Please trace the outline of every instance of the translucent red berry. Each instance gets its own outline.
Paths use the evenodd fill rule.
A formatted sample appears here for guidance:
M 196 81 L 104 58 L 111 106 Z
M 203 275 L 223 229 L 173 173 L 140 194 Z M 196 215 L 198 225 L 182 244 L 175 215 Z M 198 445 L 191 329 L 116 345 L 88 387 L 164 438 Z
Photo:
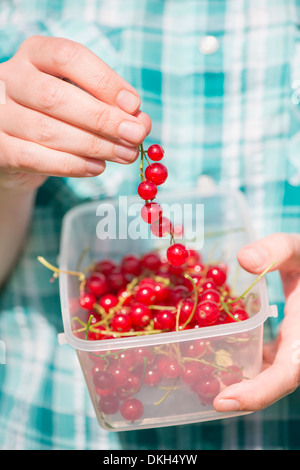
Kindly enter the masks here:
M 153 163 L 148 166 L 145 171 L 145 175 L 146 179 L 153 182 L 154 184 L 159 185 L 163 184 L 167 179 L 168 175 L 168 171 L 165 165 L 164 165 L 160 163 Z
M 189 253 L 185 246 L 181 244 L 177 243 L 175 243 L 170 246 L 167 251 L 167 258 L 170 263 L 171 264 L 175 266 L 180 266 L 184 264 L 187 260 L 189 256 Z
M 135 421 L 141 418 L 144 410 L 143 405 L 141 401 L 135 398 L 129 398 L 123 402 L 120 408 L 120 412 L 124 419 L 131 422 Z
M 164 150 L 163 149 L 160 145 L 156 144 L 152 144 L 148 149 L 147 153 L 149 158 L 153 161 L 159 161 L 163 158 L 164 154 Z
M 156 222 L 161 216 L 162 218 L 162 208 L 159 203 L 154 202 L 145 203 L 141 210 L 141 216 L 143 220 L 147 223 L 151 224 Z
M 151 224 L 150 229 L 153 234 L 154 235 L 158 237 L 164 237 L 172 232 L 172 224 L 169 218 L 162 216 L 155 223 Z
M 156 185 L 151 181 L 145 180 L 140 183 L 138 187 L 138 193 L 140 197 L 144 200 L 151 200 L 155 198 L 157 194 L 158 190 Z

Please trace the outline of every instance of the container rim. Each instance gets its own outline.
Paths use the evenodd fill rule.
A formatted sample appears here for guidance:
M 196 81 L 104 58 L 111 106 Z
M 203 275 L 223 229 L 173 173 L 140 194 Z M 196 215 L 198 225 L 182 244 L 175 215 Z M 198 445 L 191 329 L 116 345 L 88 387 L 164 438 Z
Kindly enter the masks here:
M 150 346 L 172 342 L 176 342 L 215 337 L 242 333 L 256 328 L 262 324 L 269 316 L 273 316 L 272 309 L 269 305 L 265 278 L 260 279 L 257 284 L 261 302 L 259 311 L 252 317 L 244 321 L 221 325 L 215 325 L 192 330 L 159 333 L 157 334 L 140 335 L 109 340 L 104 340 L 90 341 L 78 338 L 72 332 L 68 305 L 67 288 L 67 274 L 61 273 L 59 277 L 59 281 L 61 308 L 63 320 L 64 331 L 61 335 L 61 343 L 67 343 L 76 350 L 93 352 L 94 351 L 100 351 L 117 350 L 126 347 L 126 348 L 144 346 Z M 117 200 L 113 198 L 108 199 L 83 203 L 69 210 L 63 217 L 60 247 L 59 262 L 60 269 L 64 270 L 68 269 L 66 256 L 64 247 L 69 245 L 69 231 L 73 220 L 88 210 L 95 210 L 98 205 L 104 202 L 111 201 L 112 203 Z M 255 239 L 251 225 L 249 224 L 248 209 L 244 195 L 239 190 L 225 191 L 219 188 L 208 191 L 204 191 L 196 189 L 183 193 L 185 197 L 196 196 L 207 198 L 215 196 L 230 195 L 234 196 L 241 207 L 242 221 L 251 240 Z M 175 192 L 164 192 L 164 200 L 170 199 Z M 128 200 L 134 202 L 141 200 L 136 196 L 129 196 Z

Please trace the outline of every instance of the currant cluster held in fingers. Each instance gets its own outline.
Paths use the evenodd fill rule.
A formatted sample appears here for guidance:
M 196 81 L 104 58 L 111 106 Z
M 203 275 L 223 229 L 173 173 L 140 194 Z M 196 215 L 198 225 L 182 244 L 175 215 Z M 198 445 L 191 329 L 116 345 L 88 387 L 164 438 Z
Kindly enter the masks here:
M 141 216 L 144 221 L 150 225 L 150 229 L 153 234 L 158 237 L 166 237 L 169 233 L 171 242 L 170 246 L 167 250 L 167 257 L 170 264 L 177 266 L 181 266 L 187 261 L 189 254 L 185 246 L 181 243 L 175 243 L 176 231 L 172 224 L 171 220 L 163 215 L 163 211 L 161 206 L 158 202 L 154 201 L 158 193 L 158 186 L 162 185 L 167 179 L 168 175 L 168 171 L 165 165 L 160 162 L 164 156 L 164 150 L 159 144 L 152 144 L 146 152 L 141 144 L 140 151 L 141 160 L 140 167 L 140 175 L 141 181 L 138 187 L 138 194 L 145 203 L 141 211 Z M 148 164 L 144 172 L 144 157 L 147 160 Z M 153 163 L 150 163 L 148 157 Z

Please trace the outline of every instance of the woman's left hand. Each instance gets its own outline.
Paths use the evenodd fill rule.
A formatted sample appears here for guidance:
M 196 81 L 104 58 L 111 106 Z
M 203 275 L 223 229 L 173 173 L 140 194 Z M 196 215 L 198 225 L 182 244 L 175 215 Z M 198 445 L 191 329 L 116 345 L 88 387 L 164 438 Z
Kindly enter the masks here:
M 228 387 L 218 394 L 214 401 L 214 406 L 217 411 L 257 411 L 265 408 L 294 391 L 300 385 L 300 234 L 290 234 L 276 233 L 254 242 L 240 250 L 238 257 L 241 266 L 246 270 L 255 274 L 261 273 L 276 260 L 273 270 L 278 269 L 280 274 L 286 301 L 284 318 L 281 324 L 279 335 L 273 343 L 264 345 L 263 370 L 254 379 L 246 380 Z

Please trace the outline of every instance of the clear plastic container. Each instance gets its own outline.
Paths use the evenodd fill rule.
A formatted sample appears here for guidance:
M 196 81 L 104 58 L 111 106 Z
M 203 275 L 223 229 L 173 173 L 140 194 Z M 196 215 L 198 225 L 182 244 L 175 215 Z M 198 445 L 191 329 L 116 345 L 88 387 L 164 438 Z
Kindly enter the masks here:
M 60 344 L 68 343 L 77 353 L 99 424 L 107 430 L 118 431 L 175 425 L 232 417 L 243 413 L 223 413 L 215 411 L 212 404 L 215 394 L 230 383 L 255 377 L 260 372 L 262 364 L 263 332 L 264 323 L 269 316 L 276 316 L 276 307 L 269 305 L 265 278 L 258 281 L 248 295 L 248 311 L 250 318 L 244 321 L 181 331 L 97 341 L 89 341 L 79 338 L 72 333 L 71 317 L 78 313 L 78 279 L 67 274 L 60 274 L 60 292 L 64 331 L 59 336 Z M 72 210 L 64 217 L 59 261 L 61 270 L 76 270 L 79 257 L 84 250 L 89 249 L 84 258 L 84 266 L 96 260 L 111 258 L 118 261 L 127 253 L 142 254 L 156 248 L 166 250 L 170 238 L 160 239 L 149 235 L 147 224 L 141 222 L 139 236 L 129 237 L 124 228 L 131 226 L 128 214 L 132 213 L 135 221 L 137 212 L 131 209 L 142 203 L 138 197 L 124 199 L 101 201 L 84 204 Z M 203 194 L 200 190 L 187 193 L 164 193 L 156 199 L 161 203 L 176 204 L 175 213 L 186 204 L 204 208 L 204 229 L 197 227 L 200 236 L 188 245 L 200 250 L 205 262 L 210 258 L 228 264 L 228 284 L 234 285 L 237 295 L 241 294 L 256 278 L 239 268 L 236 256 L 239 248 L 254 239 L 247 206 L 241 193 L 216 191 Z M 174 358 L 182 367 L 193 363 L 202 368 L 200 376 L 204 379 L 212 368 L 217 382 L 206 384 L 205 394 L 200 397 L 199 391 L 180 376 L 171 373 L 161 381 L 155 384 L 155 372 L 148 374 L 153 362 L 159 358 Z M 127 370 L 126 378 L 118 376 L 119 386 L 117 395 L 109 386 L 98 388 L 97 373 L 120 364 Z M 99 223 L 106 211 L 107 221 L 115 223 L 114 237 L 99 239 Z M 197 211 L 187 211 L 185 222 L 189 227 Z

